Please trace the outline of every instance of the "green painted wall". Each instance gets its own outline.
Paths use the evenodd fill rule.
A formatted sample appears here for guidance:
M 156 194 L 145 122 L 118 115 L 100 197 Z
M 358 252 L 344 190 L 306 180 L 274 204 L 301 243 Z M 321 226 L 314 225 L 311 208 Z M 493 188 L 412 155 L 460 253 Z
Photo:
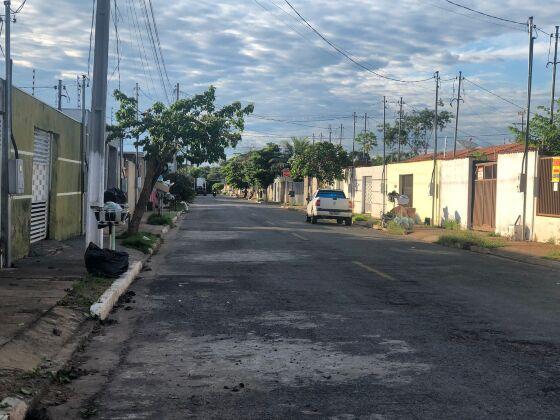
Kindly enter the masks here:
M 81 124 L 60 112 L 18 89 L 13 90 L 13 132 L 20 154 L 20 158 L 24 160 L 25 196 L 32 196 L 32 166 L 34 146 L 34 132 L 35 128 L 53 133 L 53 138 L 51 146 L 51 188 L 50 192 L 48 238 L 62 240 L 81 234 L 81 181 L 80 176 Z M 31 198 L 15 197 L 12 201 L 12 224 L 13 256 L 15 260 L 27 255 L 29 251 L 29 228 L 31 204 Z

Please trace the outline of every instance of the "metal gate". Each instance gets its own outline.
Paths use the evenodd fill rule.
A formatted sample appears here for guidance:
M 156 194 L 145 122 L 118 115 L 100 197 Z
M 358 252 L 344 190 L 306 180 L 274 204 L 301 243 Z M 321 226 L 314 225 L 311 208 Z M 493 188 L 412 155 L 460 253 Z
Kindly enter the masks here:
M 474 229 L 485 230 L 494 230 L 496 217 L 496 201 L 497 179 L 497 163 L 480 163 L 475 165 L 474 184 L 473 211 L 472 210 L 473 217 L 472 224 Z
M 373 183 L 371 175 L 366 177 L 364 177 L 364 188 L 363 186 L 364 192 L 363 191 L 364 197 L 364 212 L 366 213 L 370 213 L 370 215 L 372 211 L 373 193 Z
M 47 238 L 48 215 L 48 211 L 50 184 L 50 164 L 51 134 L 43 130 L 35 129 L 34 136 L 34 150 L 33 163 L 32 186 L 32 198 L 30 228 L 30 242 L 33 243 Z

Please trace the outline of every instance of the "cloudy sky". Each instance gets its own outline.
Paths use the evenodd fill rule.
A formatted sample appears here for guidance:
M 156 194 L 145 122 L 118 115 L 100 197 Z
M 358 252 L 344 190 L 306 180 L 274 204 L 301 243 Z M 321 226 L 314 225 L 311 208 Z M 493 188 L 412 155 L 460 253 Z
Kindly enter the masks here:
M 333 139 L 339 139 L 343 124 L 343 144 L 351 149 L 353 124 L 351 115 L 358 112 L 358 130 L 363 130 L 364 114 L 368 114 L 368 128 L 374 129 L 382 119 L 382 95 L 388 97 L 387 119 L 395 119 L 398 108 L 396 103 L 402 95 L 405 104 L 404 111 L 434 106 L 435 82 L 401 83 L 380 78 L 358 67 L 327 45 L 297 18 L 284 0 L 152 0 L 168 77 L 160 75 L 147 31 L 144 5 L 148 0 L 116 0 L 116 18 L 111 31 L 110 90 L 120 87 L 131 95 L 135 82 L 141 86 L 140 106 L 147 109 L 154 100 L 164 100 L 173 95 L 174 83 L 180 83 L 181 96 L 201 92 L 211 84 L 218 88 L 218 103 L 238 100 L 255 103 L 255 116 L 250 118 L 239 152 L 271 141 L 280 142 L 293 135 L 328 138 L 330 125 Z M 453 79 L 461 69 L 467 78 L 460 120 L 460 139 L 473 138 L 479 145 L 499 144 L 509 139 L 507 126 L 520 120 L 520 108 L 483 91 L 469 81 L 478 84 L 523 107 L 526 103 L 528 35 L 523 25 L 487 18 L 457 7 L 444 0 L 290 0 L 291 4 L 318 30 L 334 43 L 364 65 L 380 74 L 400 79 L 413 80 L 430 78 L 437 69 L 442 76 L 441 95 L 446 110 L 453 111 L 449 104 L 458 85 Z M 55 102 L 54 86 L 59 78 L 63 79 L 70 97 L 68 107 L 77 106 L 76 77 L 88 71 L 92 0 L 28 0 L 13 27 L 14 83 L 30 92 L 33 68 L 36 74 L 37 96 L 53 106 Z M 537 26 L 542 29 L 535 43 L 534 78 L 534 105 L 546 105 L 550 94 L 549 34 L 560 21 L 560 2 L 547 0 L 457 0 L 466 6 L 521 23 L 533 14 Z M 450 126 L 440 138 L 454 136 Z M 13 0 L 15 9 L 22 0 Z M 117 56 L 117 30 L 120 50 Z

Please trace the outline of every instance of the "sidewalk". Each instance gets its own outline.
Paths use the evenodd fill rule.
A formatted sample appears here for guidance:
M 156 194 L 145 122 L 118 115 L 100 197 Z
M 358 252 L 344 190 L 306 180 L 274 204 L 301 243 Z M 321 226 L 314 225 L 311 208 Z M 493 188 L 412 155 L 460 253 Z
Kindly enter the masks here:
M 87 337 L 96 324 L 90 313 L 90 306 L 119 280 L 87 277 L 84 261 L 85 237 L 78 237 L 64 242 L 46 240 L 33 245 L 30 256 L 16 262 L 13 268 L 0 271 L 0 323 L 0 405 L 5 397 L 16 397 L 22 400 L 31 400 L 35 395 L 35 388 L 38 383 L 49 382 L 52 378 L 46 373 L 57 372 L 63 368 L 83 338 Z M 121 247 L 118 240 L 117 249 L 127 251 L 130 256 L 130 266 L 141 264 L 150 256 L 137 250 Z M 150 226 L 142 224 L 140 230 L 162 236 L 168 231 L 168 226 Z M 0 407 L 1 419 L 3 407 Z

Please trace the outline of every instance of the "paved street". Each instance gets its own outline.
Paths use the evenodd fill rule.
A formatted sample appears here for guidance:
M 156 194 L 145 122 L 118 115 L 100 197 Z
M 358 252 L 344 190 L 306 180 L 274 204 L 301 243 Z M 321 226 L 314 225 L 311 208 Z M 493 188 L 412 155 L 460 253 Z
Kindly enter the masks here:
M 63 393 L 69 401 L 48 407 L 51 418 L 74 418 L 84 414 L 97 418 L 233 419 L 302 418 L 557 418 L 560 410 L 560 277 L 552 269 L 382 235 L 368 228 L 339 226 L 329 221 L 310 226 L 301 213 L 225 198 L 201 197 L 151 262 L 151 268 L 131 287 L 135 293 L 112 317 L 118 322 L 103 326 L 76 360 L 82 376 L 46 399 L 53 404 Z

